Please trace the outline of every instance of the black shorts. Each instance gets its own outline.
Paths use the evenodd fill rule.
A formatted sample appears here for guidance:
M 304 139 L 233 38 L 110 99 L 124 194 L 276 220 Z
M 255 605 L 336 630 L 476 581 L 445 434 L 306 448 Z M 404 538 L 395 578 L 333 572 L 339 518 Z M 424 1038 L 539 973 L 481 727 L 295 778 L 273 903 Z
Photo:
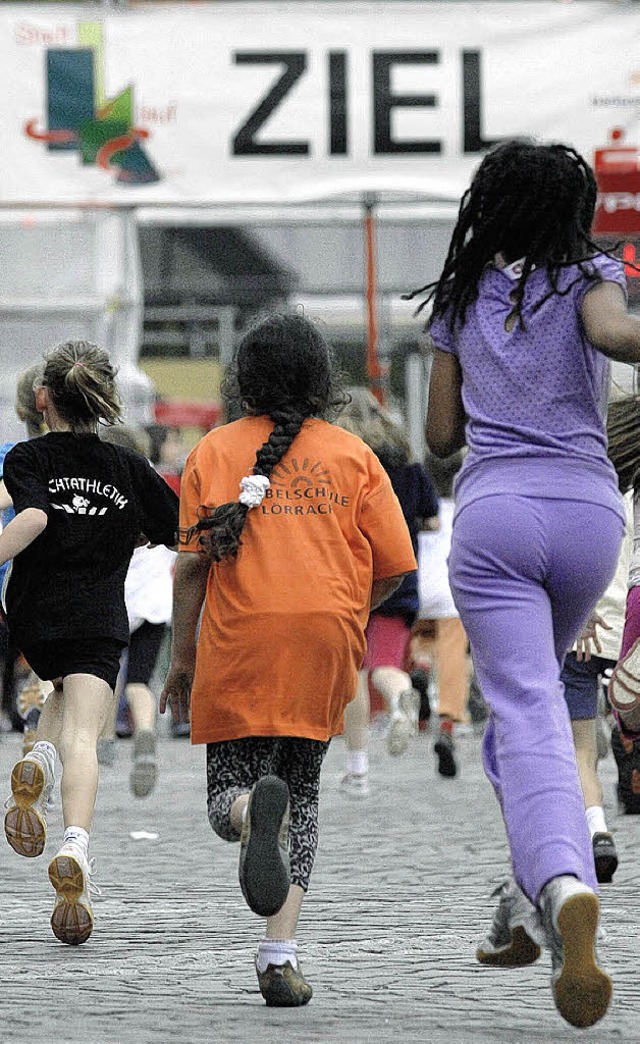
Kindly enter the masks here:
M 53 680 L 73 674 L 90 674 L 103 680 L 114 690 L 119 671 L 121 654 L 127 643 L 108 638 L 94 639 L 81 639 L 62 639 L 22 644 L 21 651 L 33 671 L 43 680 Z
M 148 686 L 154 671 L 167 629 L 165 623 L 155 624 L 145 621 L 130 635 L 127 670 L 126 668 L 126 684 L 142 684 Z
M 591 656 L 589 661 L 578 661 L 575 652 L 571 652 L 566 655 L 561 674 L 561 680 L 564 685 L 564 693 L 571 720 L 581 720 L 596 719 L 598 712 L 598 694 L 601 676 L 607 668 L 613 668 L 616 661 L 598 656 Z

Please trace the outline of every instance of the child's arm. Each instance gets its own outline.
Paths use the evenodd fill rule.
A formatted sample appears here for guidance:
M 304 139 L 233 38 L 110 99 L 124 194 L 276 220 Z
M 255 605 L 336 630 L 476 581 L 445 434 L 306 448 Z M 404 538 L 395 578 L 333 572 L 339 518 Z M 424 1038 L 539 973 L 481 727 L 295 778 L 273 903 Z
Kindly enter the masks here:
M 167 704 L 171 704 L 175 720 L 188 722 L 191 687 L 195 671 L 198 621 L 205 597 L 210 564 L 199 552 L 182 552 L 178 555 L 174 576 L 171 660 L 167 676 L 160 699 L 159 711 L 164 714 Z
M 0 535 L 0 566 L 15 557 L 28 546 L 43 532 L 47 525 L 48 519 L 46 512 L 37 508 L 26 508 L 17 515 L 6 527 Z
M 465 429 L 465 413 L 462 398 L 462 375 L 459 361 L 454 354 L 439 349 L 435 349 L 429 384 L 429 396 L 425 432 L 428 447 L 435 456 L 443 458 L 462 448 L 466 444 Z
M 617 284 L 610 281 L 594 285 L 584 296 L 581 311 L 584 330 L 590 342 L 606 356 L 614 360 L 631 364 L 640 363 L 640 320 L 628 313 L 623 289 Z
M 0 511 L 4 510 L 12 505 L 12 500 L 6 489 L 6 487 L 3 479 L 0 479 Z
M 371 612 L 389 598 L 400 585 L 407 573 L 404 573 L 396 576 L 378 579 L 373 581 L 370 603 L 370 610 Z

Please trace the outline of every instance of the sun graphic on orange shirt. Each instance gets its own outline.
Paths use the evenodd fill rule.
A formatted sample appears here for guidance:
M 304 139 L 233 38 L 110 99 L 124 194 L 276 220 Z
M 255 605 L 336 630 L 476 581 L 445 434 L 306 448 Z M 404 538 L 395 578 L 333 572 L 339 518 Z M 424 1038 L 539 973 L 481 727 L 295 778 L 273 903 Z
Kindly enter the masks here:
M 273 470 L 271 476 L 271 484 L 277 486 L 288 486 L 292 489 L 302 486 L 309 488 L 313 486 L 331 486 L 332 482 L 329 471 L 323 465 L 321 461 L 310 462 L 309 457 L 301 461 L 293 457 L 287 464 L 280 463 Z

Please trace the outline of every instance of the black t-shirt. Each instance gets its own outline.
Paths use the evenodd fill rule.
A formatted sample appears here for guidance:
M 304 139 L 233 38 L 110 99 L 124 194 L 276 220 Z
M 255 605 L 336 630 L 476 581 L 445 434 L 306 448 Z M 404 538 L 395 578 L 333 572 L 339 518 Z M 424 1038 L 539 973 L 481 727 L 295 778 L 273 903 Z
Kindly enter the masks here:
M 17 514 L 27 508 L 38 508 L 49 516 L 45 530 L 14 559 L 2 594 L 10 630 L 20 645 L 63 638 L 112 638 L 128 642 L 129 630 L 124 597 L 124 583 L 133 549 L 141 532 L 153 543 L 174 546 L 178 522 L 178 497 L 140 453 L 103 441 L 97 435 L 55 432 L 18 444 L 6 455 L 3 477 Z

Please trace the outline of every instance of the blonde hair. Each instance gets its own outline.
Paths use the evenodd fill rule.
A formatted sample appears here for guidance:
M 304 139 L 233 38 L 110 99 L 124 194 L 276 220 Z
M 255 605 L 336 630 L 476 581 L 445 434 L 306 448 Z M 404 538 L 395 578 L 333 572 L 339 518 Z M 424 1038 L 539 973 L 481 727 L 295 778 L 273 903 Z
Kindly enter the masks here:
M 61 343 L 46 354 L 42 380 L 42 384 L 49 389 L 55 409 L 74 428 L 93 423 L 112 425 L 120 421 L 122 408 L 115 384 L 116 371 L 110 362 L 108 354 L 105 350 L 87 341 L 78 340 Z
M 36 408 L 35 395 L 35 386 L 41 384 L 43 368 L 41 363 L 30 367 L 19 375 L 16 387 L 16 411 L 20 420 L 25 423 L 29 439 L 43 434 L 45 428 L 42 415 Z
M 343 408 L 336 421 L 337 425 L 358 436 L 375 452 L 384 447 L 391 447 L 401 452 L 409 462 L 411 455 L 411 447 L 404 430 L 393 418 L 387 409 L 382 406 L 370 390 L 364 387 L 355 386 L 348 389 L 351 401 Z

